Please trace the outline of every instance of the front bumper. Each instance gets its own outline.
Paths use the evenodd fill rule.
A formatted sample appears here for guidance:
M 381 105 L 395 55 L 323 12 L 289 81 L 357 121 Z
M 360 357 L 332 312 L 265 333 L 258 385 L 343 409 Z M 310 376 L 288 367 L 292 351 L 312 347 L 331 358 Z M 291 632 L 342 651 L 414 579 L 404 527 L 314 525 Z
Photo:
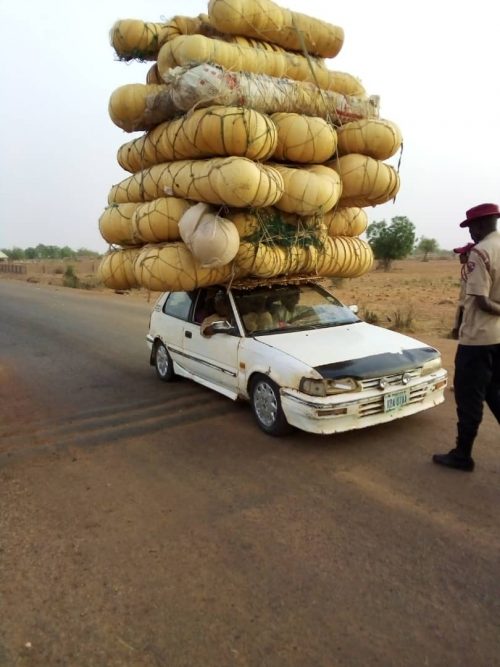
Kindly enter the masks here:
M 321 434 L 329 434 L 363 428 L 399 419 L 433 407 L 444 401 L 444 390 L 447 384 L 447 370 L 442 369 L 426 376 L 414 378 L 408 385 L 392 386 L 386 390 L 372 389 L 353 393 L 322 397 L 309 396 L 297 390 L 286 388 L 281 388 L 281 399 L 282 407 L 288 423 L 304 431 Z M 408 392 L 407 404 L 387 410 L 384 397 L 401 391 Z

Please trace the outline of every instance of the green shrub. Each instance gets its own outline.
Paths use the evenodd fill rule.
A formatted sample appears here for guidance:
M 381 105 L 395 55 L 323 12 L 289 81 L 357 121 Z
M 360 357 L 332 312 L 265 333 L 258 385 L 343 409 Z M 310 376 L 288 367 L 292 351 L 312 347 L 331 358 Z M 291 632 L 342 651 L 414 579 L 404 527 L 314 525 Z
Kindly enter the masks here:
M 79 287 L 79 280 L 74 271 L 74 267 L 72 265 L 68 265 L 64 271 L 63 280 L 63 285 L 67 287 L 74 288 Z

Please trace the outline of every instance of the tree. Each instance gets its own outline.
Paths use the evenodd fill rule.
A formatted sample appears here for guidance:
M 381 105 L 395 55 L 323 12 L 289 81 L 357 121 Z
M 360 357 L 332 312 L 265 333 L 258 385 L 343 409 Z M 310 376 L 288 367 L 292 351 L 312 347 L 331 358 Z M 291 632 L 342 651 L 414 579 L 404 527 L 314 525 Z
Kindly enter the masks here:
M 67 246 L 65 246 L 61 248 L 60 247 L 59 254 L 62 259 L 69 258 L 75 258 L 76 254 L 74 250 Z
M 412 251 L 415 243 L 415 225 L 405 216 L 395 216 L 391 221 L 389 226 L 384 220 L 370 224 L 367 229 L 367 238 L 376 258 L 385 271 L 389 271 L 393 260 L 406 258 Z
M 13 247 L 12 250 L 7 250 L 6 253 L 11 261 L 23 260 L 25 257 L 24 250 L 21 248 L 17 247 Z
M 423 253 L 423 257 L 422 261 L 428 261 L 428 254 L 436 252 L 440 249 L 439 248 L 438 242 L 434 239 L 427 238 L 423 236 L 419 241 L 416 250 L 419 252 Z
M 78 248 L 76 251 L 76 255 L 79 257 L 85 257 L 93 259 L 101 257 L 101 255 L 99 252 L 82 247 L 83 248 Z

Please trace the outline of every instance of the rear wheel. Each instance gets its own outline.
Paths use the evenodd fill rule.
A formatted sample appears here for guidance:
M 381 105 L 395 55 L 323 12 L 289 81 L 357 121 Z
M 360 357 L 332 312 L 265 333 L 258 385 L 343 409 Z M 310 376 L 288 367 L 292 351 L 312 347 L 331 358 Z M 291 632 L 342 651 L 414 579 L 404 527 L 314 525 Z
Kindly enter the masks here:
M 171 382 L 175 377 L 173 366 L 173 362 L 169 353 L 165 345 L 161 342 L 157 341 L 154 348 L 154 365 L 159 379 L 165 382 Z
M 287 422 L 281 406 L 279 387 L 270 379 L 267 376 L 259 375 L 252 380 L 250 391 L 251 405 L 257 423 L 262 430 L 268 434 L 274 436 L 281 436 L 290 432 L 292 428 Z

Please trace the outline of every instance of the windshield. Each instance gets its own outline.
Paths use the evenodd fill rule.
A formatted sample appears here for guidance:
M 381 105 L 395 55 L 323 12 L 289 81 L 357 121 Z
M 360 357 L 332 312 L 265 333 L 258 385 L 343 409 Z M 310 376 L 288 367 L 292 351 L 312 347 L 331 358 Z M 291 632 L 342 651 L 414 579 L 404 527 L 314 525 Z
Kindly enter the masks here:
M 293 330 L 312 329 L 350 324 L 360 321 L 351 309 L 345 306 L 332 295 L 318 285 L 312 284 L 303 285 L 274 285 L 270 287 L 261 287 L 248 290 L 233 290 L 234 299 L 246 332 L 250 334 L 273 333 Z

